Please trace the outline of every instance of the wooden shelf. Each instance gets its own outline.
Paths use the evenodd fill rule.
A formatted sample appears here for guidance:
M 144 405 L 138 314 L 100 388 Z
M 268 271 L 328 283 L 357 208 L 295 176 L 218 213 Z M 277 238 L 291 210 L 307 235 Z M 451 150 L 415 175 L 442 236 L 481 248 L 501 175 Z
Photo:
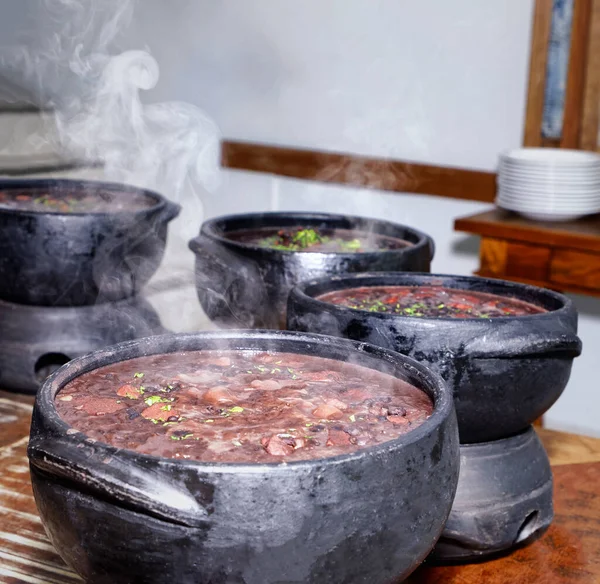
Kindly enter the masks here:
M 457 219 L 455 223 L 455 230 L 481 235 L 479 275 L 522 282 L 561 291 L 600 296 L 600 213 L 573 222 L 549 223 L 535 222 L 508 211 L 494 209 L 487 212 Z

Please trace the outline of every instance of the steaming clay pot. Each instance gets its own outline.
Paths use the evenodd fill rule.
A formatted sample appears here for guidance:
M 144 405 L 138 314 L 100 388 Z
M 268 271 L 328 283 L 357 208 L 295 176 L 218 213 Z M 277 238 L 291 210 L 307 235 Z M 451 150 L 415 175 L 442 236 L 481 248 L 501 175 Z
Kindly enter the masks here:
M 199 236 L 189 242 L 189 246 L 196 255 L 196 284 L 199 300 L 209 318 L 222 326 L 261 328 L 285 328 L 285 312 L 288 293 L 293 286 L 305 279 L 353 272 L 401 270 L 406 271 L 428 271 L 434 254 L 433 240 L 429 236 L 409 227 L 385 221 L 340 215 L 289 212 L 285 213 L 247 214 L 221 217 L 207 221 L 202 225 Z M 297 252 L 265 248 L 260 246 L 233 241 L 227 237 L 228 232 L 253 229 L 297 226 L 325 229 L 352 229 L 404 239 L 413 245 L 400 249 L 358 253 Z
M 571 300 L 561 294 L 527 285 L 477 277 L 423 274 L 385 273 L 341 276 L 306 282 L 293 289 L 288 300 L 288 329 L 346 337 L 378 345 L 413 357 L 441 375 L 453 390 L 462 444 L 489 441 L 521 432 L 549 409 L 562 393 L 569 379 L 573 360 L 581 351 L 581 342 L 577 335 L 577 312 Z M 315 297 L 328 292 L 361 286 L 415 286 L 437 285 L 516 298 L 544 307 L 548 312 L 525 316 L 478 319 L 412 317 L 351 309 L 321 301 Z
M 102 301 L 114 301 L 136 295 L 158 268 L 164 252 L 167 233 L 167 224 L 179 214 L 180 207 L 154 192 L 120 184 L 60 179 L 28 180 L 0 181 L 0 190 L 46 190 L 51 193 L 106 191 L 125 197 L 130 193 L 142 194 L 155 202 L 152 206 L 135 211 L 121 211 L 113 213 L 62 213 L 29 211 L 14 209 L 0 209 L 0 298 L 10 302 L 43 306 L 80 306 Z
M 0 301 L 0 385 L 3 389 L 24 392 L 36 392 L 47 375 L 71 359 L 101 348 L 118 343 L 165 332 L 158 316 L 150 304 L 140 296 L 113 303 L 103 303 L 91 306 L 61 307 L 31 306 Z
M 232 331 L 161 336 L 125 343 L 71 361 L 45 382 L 38 394 L 34 410 L 28 452 L 35 500 L 49 537 L 65 561 L 89 582 L 100 583 L 254 584 L 297 583 L 330 584 L 387 584 L 406 577 L 425 557 L 438 538 L 449 513 L 457 483 L 459 459 L 458 431 L 451 394 L 438 376 L 410 358 L 373 346 L 319 335 L 272 331 Z M 279 350 L 343 360 L 390 373 L 424 389 L 434 400 L 433 416 L 412 431 L 392 441 L 346 455 L 323 459 L 266 464 L 208 463 L 155 457 L 113 447 L 87 438 L 59 419 L 53 399 L 62 386 L 82 373 L 109 364 L 144 355 L 221 348 L 248 350 Z

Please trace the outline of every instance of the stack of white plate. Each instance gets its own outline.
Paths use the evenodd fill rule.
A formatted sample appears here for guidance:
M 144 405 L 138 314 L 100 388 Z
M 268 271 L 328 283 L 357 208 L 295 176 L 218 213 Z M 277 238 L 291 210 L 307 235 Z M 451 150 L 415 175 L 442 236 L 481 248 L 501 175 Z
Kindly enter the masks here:
M 565 221 L 600 212 L 600 154 L 575 150 L 543 148 L 524 148 L 511 151 L 500 156 L 497 182 L 498 186 L 496 202 L 499 207 L 516 212 L 531 219 L 542 221 Z

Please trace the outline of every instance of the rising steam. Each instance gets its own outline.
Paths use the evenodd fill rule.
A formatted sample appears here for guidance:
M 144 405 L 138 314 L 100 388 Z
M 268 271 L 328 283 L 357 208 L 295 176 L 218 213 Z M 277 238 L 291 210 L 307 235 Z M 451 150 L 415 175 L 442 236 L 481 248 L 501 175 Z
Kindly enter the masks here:
M 2 70 L 36 96 L 38 100 L 54 109 L 53 121 L 58 149 L 78 158 L 101 163 L 101 179 L 126 183 L 155 190 L 184 207 L 180 217 L 171 224 L 168 248 L 163 266 L 150 285 L 150 292 L 166 294 L 161 303 L 176 306 L 176 311 L 160 310 L 165 326 L 179 331 L 194 328 L 192 323 L 181 323 L 181 311 L 199 311 L 195 295 L 180 295 L 182 279 L 190 288 L 194 257 L 187 248 L 187 241 L 196 235 L 203 218 L 202 198 L 205 191 L 216 187 L 218 174 L 219 132 L 213 121 L 197 108 L 187 103 L 144 104 L 141 98 L 143 92 L 153 88 L 159 80 L 159 65 L 147 50 L 117 51 L 118 39 L 124 36 L 136 8 L 144 9 L 143 3 L 132 0 L 42 0 L 38 5 L 38 12 L 32 15 L 32 36 L 17 47 L 8 47 L 0 56 Z

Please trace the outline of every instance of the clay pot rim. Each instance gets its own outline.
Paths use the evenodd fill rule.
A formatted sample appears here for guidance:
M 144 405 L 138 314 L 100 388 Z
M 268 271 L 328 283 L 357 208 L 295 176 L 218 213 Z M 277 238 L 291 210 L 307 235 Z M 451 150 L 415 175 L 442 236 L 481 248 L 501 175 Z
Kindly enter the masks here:
M 471 326 L 482 326 L 487 327 L 510 322 L 532 322 L 572 313 L 574 309 L 573 301 L 565 295 L 546 289 L 530 285 L 505 280 L 473 276 L 418 272 L 365 272 L 308 280 L 300 283 L 290 292 L 302 302 L 310 304 L 335 312 L 372 317 L 384 320 L 403 319 L 400 321 L 436 323 L 467 323 Z M 385 313 L 347 307 L 320 300 L 318 296 L 331 292 L 358 287 L 395 286 L 419 286 L 422 285 L 437 285 L 441 287 L 483 292 L 503 296 L 498 287 L 522 293 L 511 297 L 535 304 L 531 299 L 526 300 L 520 297 L 526 293 L 537 295 L 549 302 L 560 303 L 559 308 L 547 308 L 541 305 L 546 311 L 541 313 L 517 316 L 507 316 L 488 318 L 461 318 L 442 316 L 438 317 L 428 316 L 417 317 L 393 313 Z M 492 287 L 493 291 L 474 289 L 469 286 L 461 287 L 453 286 L 453 283 L 477 284 Z
M 263 254 L 267 257 L 281 255 L 294 256 L 292 255 L 347 258 L 357 257 L 377 257 L 383 255 L 391 255 L 405 252 L 409 250 L 417 250 L 424 246 L 429 245 L 432 249 L 431 257 L 433 257 L 433 240 L 425 233 L 406 225 L 380 219 L 360 216 L 324 213 L 299 212 L 295 211 L 285 212 L 277 211 L 275 212 L 235 214 L 216 217 L 206 221 L 202 225 L 199 237 L 208 237 L 232 249 L 251 251 L 256 254 Z M 226 233 L 233 231 L 225 228 L 226 223 L 239 223 L 248 225 L 239 229 L 269 227 L 290 227 L 318 223 L 329 223 L 333 227 L 348 228 L 340 225 L 350 222 L 367 224 L 375 234 L 389 235 L 376 230 L 378 229 L 403 230 L 412 239 L 406 239 L 411 245 L 402 248 L 391 250 L 380 250 L 360 252 L 332 252 L 310 251 L 279 250 L 248 243 L 238 242 L 227 237 Z M 194 244 L 195 238 L 190 241 L 191 250 L 196 251 Z
M 37 211 L 18 209 L 0 208 L 0 214 L 18 216 L 41 217 L 47 218 L 56 217 L 62 221 L 70 219 L 91 218 L 117 218 L 121 217 L 134 218 L 157 212 L 165 211 L 170 220 L 179 214 L 181 207 L 155 191 L 129 184 L 107 181 L 68 179 L 6 179 L 0 180 L 0 190 L 34 190 L 46 188 L 58 189 L 62 188 L 76 191 L 91 189 L 100 189 L 122 193 L 133 192 L 144 195 L 154 201 L 153 205 L 136 210 L 123 210 L 111 212 L 107 211 L 99 212 L 61 212 Z

